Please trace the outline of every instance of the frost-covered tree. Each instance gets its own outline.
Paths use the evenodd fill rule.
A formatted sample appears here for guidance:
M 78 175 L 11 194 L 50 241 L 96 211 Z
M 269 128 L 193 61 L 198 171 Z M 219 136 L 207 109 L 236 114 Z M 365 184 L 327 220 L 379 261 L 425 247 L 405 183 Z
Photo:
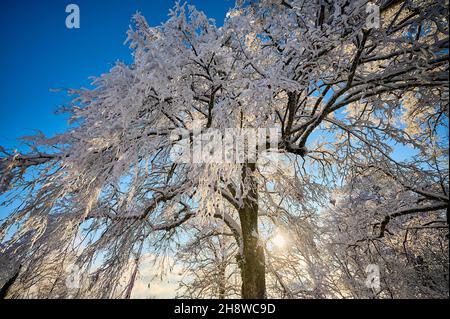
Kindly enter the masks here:
M 215 298 L 220 299 L 240 297 L 240 277 L 236 257 L 238 253 L 238 248 L 231 232 L 224 228 L 225 225 L 219 226 L 214 224 L 209 227 L 202 226 L 200 230 L 194 226 L 194 232 L 192 238 L 177 254 L 177 258 L 176 262 L 183 267 L 185 273 L 177 291 L 177 297 L 182 298 Z
M 340 289 L 345 296 L 356 298 L 449 298 L 449 285 L 448 224 L 446 211 L 441 209 L 443 204 L 404 186 L 382 172 L 372 171 L 363 172 L 351 180 L 336 196 L 336 204 L 327 212 L 325 230 L 327 237 L 327 243 L 322 242 L 323 247 L 329 251 L 328 257 L 333 268 L 330 272 L 340 284 Z M 370 289 L 366 288 L 367 266 L 371 264 L 376 265 L 380 271 L 380 288 Z M 424 176 L 420 183 L 429 186 L 428 191 L 433 191 L 429 177 Z
M 385 235 L 396 216 L 411 214 L 439 214 L 448 207 L 448 80 L 448 0 L 382 0 L 375 2 L 381 17 L 379 26 L 365 2 L 352 1 L 270 0 L 238 1 L 221 28 L 193 7 L 177 4 L 164 24 L 151 28 L 140 14 L 134 16 L 134 26 L 128 33 L 128 40 L 134 51 L 132 65 L 117 63 L 109 72 L 94 80 L 92 89 L 72 90 L 73 102 L 63 109 L 70 113 L 72 126 L 65 133 L 51 137 L 38 135 L 22 139 L 29 149 L 11 150 L 1 149 L 0 170 L 0 189 L 6 199 L 5 204 L 20 203 L 0 228 L 2 243 L 0 265 L 8 265 L 9 273 L 2 277 L 5 283 L 22 265 L 17 281 L 26 290 L 32 286 L 24 281 L 47 256 L 75 257 L 80 268 L 88 274 L 86 290 L 98 292 L 98 297 L 127 297 L 132 289 L 136 271 L 132 272 L 127 290 L 122 291 L 118 278 L 129 272 L 130 262 L 137 268 L 143 251 L 153 250 L 160 254 L 175 251 L 192 224 L 203 225 L 212 217 L 227 227 L 237 244 L 237 261 L 241 276 L 243 298 L 264 298 L 266 294 L 264 241 L 268 236 L 265 225 L 279 225 L 293 219 L 315 214 L 327 204 L 329 193 L 360 170 L 371 170 L 383 173 L 405 189 L 417 195 L 422 204 L 395 199 L 385 203 L 378 220 L 378 237 Z M 258 151 L 264 149 L 280 154 L 278 162 L 271 166 L 258 161 L 198 163 L 173 161 L 173 146 L 179 142 L 183 131 L 190 146 L 198 135 L 212 129 L 224 133 L 227 129 L 242 130 L 274 127 L 279 130 L 278 143 L 256 143 Z M 398 156 L 393 151 L 402 145 L 412 156 Z M 252 137 L 243 144 L 260 140 Z

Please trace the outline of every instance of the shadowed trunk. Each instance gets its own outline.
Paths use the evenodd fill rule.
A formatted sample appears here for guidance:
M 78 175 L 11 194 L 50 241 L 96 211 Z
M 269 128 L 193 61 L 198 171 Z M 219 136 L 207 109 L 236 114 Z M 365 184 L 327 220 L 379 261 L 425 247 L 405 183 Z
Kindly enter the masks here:
M 248 164 L 244 166 L 243 180 L 252 185 L 251 189 L 243 202 L 243 207 L 239 210 L 239 214 L 243 239 L 243 244 L 242 259 L 240 264 L 242 283 L 242 298 L 247 299 L 261 299 L 265 298 L 265 259 L 263 246 L 259 244 L 258 227 L 258 199 L 257 194 L 256 181 L 246 172 L 245 167 L 249 172 L 254 172 L 256 167 L 255 164 Z

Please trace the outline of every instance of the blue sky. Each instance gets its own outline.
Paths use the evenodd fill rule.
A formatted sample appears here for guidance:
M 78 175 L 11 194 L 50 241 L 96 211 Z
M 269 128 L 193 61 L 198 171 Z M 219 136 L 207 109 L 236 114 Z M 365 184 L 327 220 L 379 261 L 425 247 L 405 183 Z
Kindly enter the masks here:
M 132 15 L 139 10 L 147 19 L 150 25 L 158 25 L 167 19 L 168 12 L 175 2 L 170 0 L 3 0 L 0 3 L 0 68 L 1 72 L 0 83 L 0 145 L 7 147 L 17 147 L 17 138 L 34 133 L 35 128 L 49 135 L 63 131 L 67 126 L 65 117 L 54 115 L 55 110 L 70 99 L 63 92 L 55 93 L 49 89 L 87 87 L 90 82 L 88 78 L 107 72 L 117 59 L 131 63 L 131 50 L 124 43 Z M 221 25 L 228 9 L 234 6 L 234 0 L 192 0 L 187 2 L 193 4 Z M 66 14 L 65 9 L 69 3 L 76 3 L 80 9 L 80 29 L 67 29 L 65 25 Z

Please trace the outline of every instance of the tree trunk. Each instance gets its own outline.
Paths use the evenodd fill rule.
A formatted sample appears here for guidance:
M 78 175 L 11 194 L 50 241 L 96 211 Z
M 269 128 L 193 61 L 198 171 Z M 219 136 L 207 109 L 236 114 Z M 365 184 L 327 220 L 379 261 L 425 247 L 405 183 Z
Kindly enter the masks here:
M 262 244 L 260 244 L 258 232 L 258 200 L 256 182 L 250 173 L 255 171 L 255 164 L 244 164 L 243 180 L 251 186 L 247 196 L 243 202 L 243 207 L 239 210 L 239 214 L 243 239 L 242 259 L 240 262 L 240 266 L 242 282 L 241 295 L 243 299 L 261 299 L 265 298 L 265 262 L 264 249 Z
M 218 295 L 218 299 L 225 299 L 226 289 L 226 266 L 222 263 L 219 268 L 219 284 Z

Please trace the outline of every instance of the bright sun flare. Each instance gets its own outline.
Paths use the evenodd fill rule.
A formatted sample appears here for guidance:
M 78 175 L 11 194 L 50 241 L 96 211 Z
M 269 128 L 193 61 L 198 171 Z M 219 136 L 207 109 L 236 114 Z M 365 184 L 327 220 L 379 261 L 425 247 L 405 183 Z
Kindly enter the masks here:
M 279 248 L 283 248 L 285 246 L 286 242 L 284 236 L 279 233 L 275 235 L 272 240 L 274 245 L 278 247 Z

